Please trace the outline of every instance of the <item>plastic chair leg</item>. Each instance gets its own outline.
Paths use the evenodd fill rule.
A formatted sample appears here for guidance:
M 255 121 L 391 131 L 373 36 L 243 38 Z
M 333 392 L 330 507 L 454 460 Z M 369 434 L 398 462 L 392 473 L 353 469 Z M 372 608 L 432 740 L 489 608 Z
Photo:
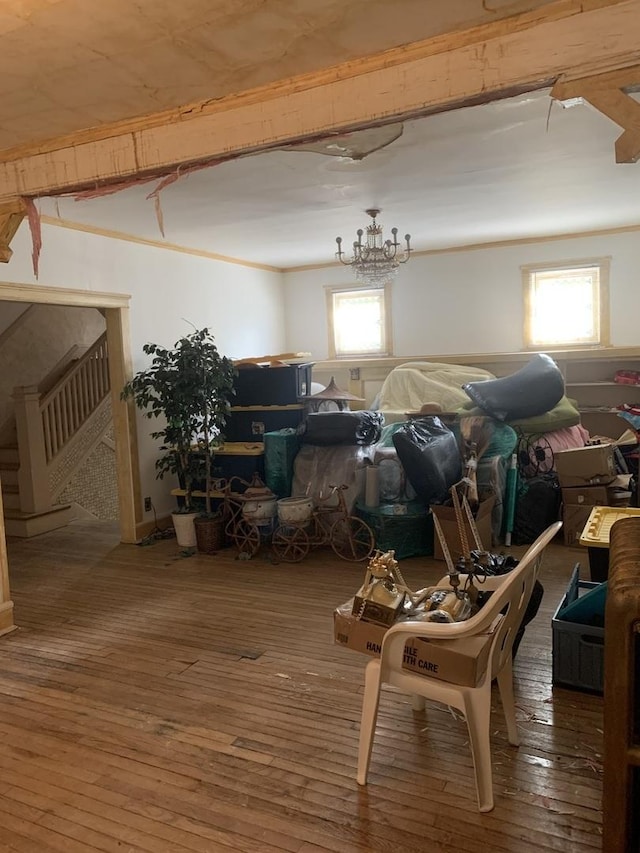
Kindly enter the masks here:
M 465 693 L 464 699 L 466 720 L 468 726 L 471 749 L 474 765 L 479 812 L 487 812 L 492 810 L 494 806 L 490 746 L 490 684 L 487 684 L 487 689 L 480 689 Z
M 497 680 L 502 704 L 507 727 L 508 739 L 510 745 L 519 746 L 520 742 L 515 713 L 515 706 L 513 692 L 513 684 L 512 661 L 511 657 L 507 655 L 507 660 L 498 675 Z
M 365 682 L 360 731 L 357 776 L 357 782 L 361 785 L 366 785 L 377 718 L 381 685 L 379 661 L 375 660 L 368 664 L 365 671 Z
M 418 712 L 424 711 L 426 706 L 426 702 L 424 697 L 417 694 L 412 694 L 412 710 Z

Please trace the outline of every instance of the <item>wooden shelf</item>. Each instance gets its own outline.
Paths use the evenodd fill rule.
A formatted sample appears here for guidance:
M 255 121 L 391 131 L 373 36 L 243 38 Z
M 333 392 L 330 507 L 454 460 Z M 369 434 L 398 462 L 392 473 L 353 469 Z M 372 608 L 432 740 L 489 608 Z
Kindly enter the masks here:
M 568 381 L 565 383 L 567 387 L 614 387 L 618 388 L 627 387 L 638 387 L 640 390 L 640 386 L 634 386 L 621 383 L 617 383 L 613 381 L 578 382 L 580 381 L 572 382 Z
M 226 493 L 222 491 L 217 490 L 213 490 L 209 492 L 209 497 L 216 498 L 224 498 Z M 180 496 L 184 497 L 186 494 L 186 490 L 178 488 L 171 490 L 171 496 Z M 192 497 L 201 498 L 206 498 L 207 494 L 205 491 L 195 490 L 191 492 Z

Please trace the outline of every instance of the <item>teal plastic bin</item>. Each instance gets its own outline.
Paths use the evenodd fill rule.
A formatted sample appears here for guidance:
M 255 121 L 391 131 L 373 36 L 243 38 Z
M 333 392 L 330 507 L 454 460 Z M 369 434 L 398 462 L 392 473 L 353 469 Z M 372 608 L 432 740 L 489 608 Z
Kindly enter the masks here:
M 266 485 L 281 499 L 291 495 L 294 470 L 294 461 L 301 445 L 301 438 L 295 429 L 282 429 L 264 433 L 264 460 Z

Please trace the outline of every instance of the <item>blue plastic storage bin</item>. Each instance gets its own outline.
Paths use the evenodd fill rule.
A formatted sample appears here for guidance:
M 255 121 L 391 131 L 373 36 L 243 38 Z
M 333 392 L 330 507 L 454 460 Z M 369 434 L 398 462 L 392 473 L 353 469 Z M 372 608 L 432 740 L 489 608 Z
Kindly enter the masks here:
M 599 693 L 603 693 L 604 683 L 604 627 L 567 621 L 563 619 L 565 609 L 577 601 L 581 590 L 595 590 L 600 584 L 579 580 L 579 563 L 574 568 L 566 594 L 552 617 L 552 680 L 554 685 Z M 592 597 L 599 602 L 596 606 L 602 604 L 603 596 L 598 594 Z

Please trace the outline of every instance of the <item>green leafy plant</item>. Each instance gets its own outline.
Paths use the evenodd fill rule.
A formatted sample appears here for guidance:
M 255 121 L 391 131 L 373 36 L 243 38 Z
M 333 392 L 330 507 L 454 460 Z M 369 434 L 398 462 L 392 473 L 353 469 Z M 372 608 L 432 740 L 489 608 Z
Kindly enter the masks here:
M 144 344 L 143 353 L 152 356 L 150 368 L 137 373 L 124 387 L 121 395 L 123 399 L 132 398 L 147 418 L 165 417 L 165 426 L 151 433 L 152 438 L 163 441 L 160 448 L 162 454 L 156 461 L 157 477 L 161 479 L 168 473 L 177 474 L 184 486 L 185 496 L 183 512 L 193 512 L 193 485 L 199 477 L 204 479 L 206 495 L 206 514 L 211 516 L 212 463 L 216 448 L 224 439 L 223 431 L 233 392 L 234 367 L 232 361 L 219 353 L 211 333 L 205 328 L 179 339 L 171 350 L 155 344 Z

